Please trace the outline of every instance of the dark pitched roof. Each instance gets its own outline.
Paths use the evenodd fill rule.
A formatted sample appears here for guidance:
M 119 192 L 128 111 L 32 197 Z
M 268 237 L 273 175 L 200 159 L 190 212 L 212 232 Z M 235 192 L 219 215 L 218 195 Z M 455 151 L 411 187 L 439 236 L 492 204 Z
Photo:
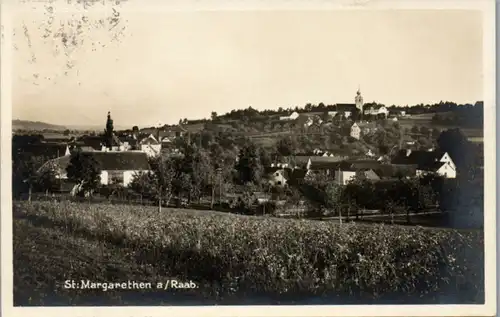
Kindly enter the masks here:
M 418 169 L 425 170 L 433 170 L 437 169 L 445 163 L 439 161 L 445 153 L 441 151 L 411 151 L 408 156 L 406 150 L 401 150 L 395 157 L 392 161 L 392 164 L 415 165 Z
M 42 135 L 44 140 L 48 141 L 55 140 L 70 140 L 72 136 L 68 135 L 65 135 L 61 133 L 43 133 Z
M 102 170 L 149 170 L 150 168 L 147 155 L 143 152 L 138 152 L 126 151 L 124 152 L 84 152 L 85 154 L 90 155 L 99 163 Z
M 42 156 L 50 159 L 59 157 L 64 156 L 67 148 L 67 144 L 51 143 L 41 143 L 39 144 L 32 144 L 24 146 L 20 149 L 16 149 L 17 152 L 28 154 L 32 156 Z
M 308 163 L 309 159 L 312 156 L 307 155 L 301 156 L 303 155 L 298 155 L 294 156 L 289 156 L 284 159 L 285 162 L 291 165 L 305 165 Z
M 99 163 L 101 170 L 108 171 L 116 170 L 121 171 L 130 170 L 134 171 L 141 170 L 149 170 L 150 168 L 147 156 L 144 152 L 135 152 L 127 151 L 125 152 L 81 152 L 85 155 L 88 155 L 94 158 Z M 55 164 L 61 173 L 66 173 L 66 169 L 70 162 L 71 156 L 65 156 L 48 162 Z M 47 164 L 43 166 L 50 166 Z
M 329 157 L 317 156 L 313 156 L 312 158 L 311 156 L 311 161 L 310 170 L 328 170 L 340 168 L 339 167 L 342 161 L 342 157 Z
M 375 170 L 379 168 L 382 164 L 379 162 L 375 160 L 346 160 L 345 163 L 350 164 L 353 168 L 358 169 L 371 169 Z
M 84 136 L 79 139 L 79 143 L 83 143 L 83 145 L 91 147 L 96 150 L 101 150 L 103 142 L 103 140 L 101 136 Z
M 352 103 L 337 103 L 339 104 L 335 104 L 335 106 L 333 109 L 333 111 L 353 111 L 356 109 L 356 105 Z

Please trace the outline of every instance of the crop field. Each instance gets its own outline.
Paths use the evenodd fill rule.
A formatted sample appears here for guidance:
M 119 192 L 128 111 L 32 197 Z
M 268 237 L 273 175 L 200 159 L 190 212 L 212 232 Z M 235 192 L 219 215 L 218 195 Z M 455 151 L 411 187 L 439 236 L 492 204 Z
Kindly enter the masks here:
M 155 207 L 57 202 L 14 202 L 13 215 L 14 285 L 14 305 L 125 305 L 266 304 L 459 304 L 484 302 L 483 231 L 438 229 L 370 224 L 352 224 L 245 216 L 217 212 L 180 209 L 163 209 L 161 215 Z M 138 290 L 132 291 L 68 290 L 61 286 L 67 279 L 118 282 L 130 280 L 156 282 L 171 278 L 195 282 L 200 288 L 179 290 Z

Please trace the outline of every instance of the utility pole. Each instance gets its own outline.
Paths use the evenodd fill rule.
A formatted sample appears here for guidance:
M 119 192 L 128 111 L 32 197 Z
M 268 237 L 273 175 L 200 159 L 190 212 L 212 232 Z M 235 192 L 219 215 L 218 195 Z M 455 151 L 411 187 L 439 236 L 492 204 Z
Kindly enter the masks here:
M 223 204 L 222 203 L 222 168 L 218 168 L 217 171 L 219 182 L 219 205 Z
M 342 217 L 340 204 L 338 203 L 337 205 L 339 217 L 339 223 L 341 226 L 342 222 Z M 341 185 L 340 176 L 340 167 L 339 165 L 338 172 L 338 183 L 339 189 Z

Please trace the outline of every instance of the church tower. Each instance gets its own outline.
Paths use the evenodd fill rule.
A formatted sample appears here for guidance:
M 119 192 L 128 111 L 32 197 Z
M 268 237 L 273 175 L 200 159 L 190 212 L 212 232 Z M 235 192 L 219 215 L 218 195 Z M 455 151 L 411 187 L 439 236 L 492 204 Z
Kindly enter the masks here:
M 363 98 L 361 95 L 361 93 L 359 87 L 358 88 L 355 98 L 355 103 L 356 109 L 360 110 L 359 111 L 359 114 L 362 121 L 363 115 Z
M 363 109 L 363 96 L 362 98 L 361 94 L 359 87 L 355 97 L 355 102 L 356 108 L 360 110 L 362 113 Z

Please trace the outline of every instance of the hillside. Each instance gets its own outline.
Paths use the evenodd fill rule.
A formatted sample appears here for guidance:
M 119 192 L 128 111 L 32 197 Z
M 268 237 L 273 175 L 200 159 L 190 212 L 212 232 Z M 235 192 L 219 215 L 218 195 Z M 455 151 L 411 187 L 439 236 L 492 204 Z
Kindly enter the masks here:
M 65 130 L 68 129 L 64 126 L 60 125 L 56 125 L 38 121 L 18 120 L 12 120 L 12 129 L 15 130 L 45 130 L 43 129 L 52 130 Z

